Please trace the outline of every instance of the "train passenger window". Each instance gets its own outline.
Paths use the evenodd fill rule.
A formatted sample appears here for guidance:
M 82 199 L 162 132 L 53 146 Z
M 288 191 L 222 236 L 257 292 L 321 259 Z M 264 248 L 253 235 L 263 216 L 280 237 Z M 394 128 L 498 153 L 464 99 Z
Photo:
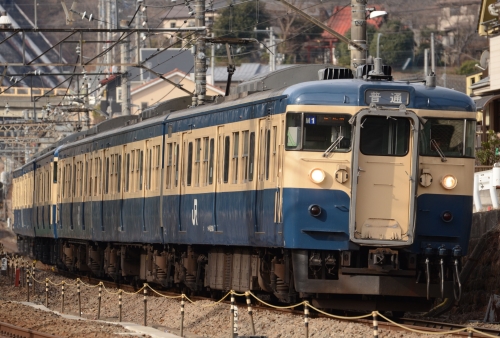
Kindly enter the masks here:
M 233 132 L 233 159 L 232 157 L 233 165 L 232 164 L 233 171 L 233 183 L 237 183 L 238 179 L 238 167 L 239 147 L 239 132 L 235 132 L 234 134 Z
M 214 140 L 212 137 L 210 140 L 209 162 L 209 166 L 208 175 L 209 173 L 208 179 L 208 183 L 209 185 L 213 184 L 213 175 L 214 157 Z
M 62 180 L 62 195 L 63 199 L 65 197 L 66 181 L 66 169 L 67 168 L 63 167 Z
M 326 151 L 331 145 L 335 146 L 332 152 L 348 152 L 351 146 L 351 126 L 348 121 L 351 115 L 343 114 L 295 113 L 287 113 L 286 122 L 286 150 L 293 150 Z
M 474 157 L 474 141 L 476 120 L 454 119 L 449 119 L 427 118 L 420 135 L 420 155 L 425 156 L 441 156 L 440 153 L 446 157 Z
M 172 147 L 172 143 L 168 143 L 167 146 L 167 159 L 166 178 L 166 188 L 169 189 L 171 188 L 171 184 L 172 168 L 172 152 L 173 148 Z
M 187 164 L 187 165 L 186 185 L 191 187 L 192 175 L 192 169 L 193 149 L 193 143 L 191 142 L 190 141 L 188 145 Z
M 179 144 L 175 145 L 175 143 L 174 142 L 175 148 L 175 160 L 174 164 L 175 168 L 175 187 L 179 186 L 178 185 L 179 175 Z
M 118 155 L 117 173 L 117 192 L 119 193 L 121 189 L 121 172 L 122 168 L 121 167 L 122 163 L 122 159 L 121 155 Z
M 131 151 L 130 160 L 130 191 L 136 191 L 134 190 L 135 184 L 134 186 L 135 180 L 134 181 L 135 174 L 134 176 L 135 170 L 135 150 L 133 150 Z
M 139 190 L 142 190 L 143 184 L 143 151 L 140 151 L 139 162 L 138 160 L 139 176 Z
M 160 181 L 160 170 L 161 156 L 160 147 L 158 144 L 156 147 L 155 145 L 156 153 L 156 168 L 155 181 L 154 186 L 155 190 L 157 190 L 159 189 Z
M 223 173 L 223 182 L 226 183 L 228 182 L 229 174 L 229 165 L 230 145 L 230 137 L 228 136 L 225 137 L 224 148 L 224 154 Z
M 124 191 L 127 192 L 129 191 L 130 173 L 130 153 L 127 153 L 126 156 L 126 162 L 125 167 L 126 165 L 125 172 L 125 180 Z
M 57 183 L 57 180 L 58 176 L 57 178 L 58 166 L 58 162 L 54 162 L 53 165 L 53 183 Z
M 137 191 L 141 190 L 140 186 L 142 186 L 142 181 L 140 184 L 140 173 L 141 169 L 140 168 L 142 165 L 142 159 L 140 155 L 141 154 L 140 150 L 136 150 L 136 170 L 135 174 L 136 180 L 136 184 L 135 191 Z
M 105 178 L 105 185 L 104 194 L 108 194 L 109 188 L 109 183 L 110 165 L 110 161 L 108 156 L 106 159 L 106 170 L 104 180 Z
M 149 149 L 148 162 L 148 177 L 147 190 L 152 190 L 152 166 L 152 149 Z
M 194 186 L 198 187 L 200 182 L 200 172 L 201 150 L 201 139 L 199 139 L 201 138 L 195 139 L 195 158 L 194 162 L 195 168 L 194 173 L 194 177 L 195 183 L 194 181 Z
M 89 178 L 88 195 L 88 196 L 92 196 L 93 180 L 93 162 L 92 157 L 89 161 L 89 174 L 88 172 Z
M 110 192 L 111 193 L 114 191 L 116 175 L 115 176 L 116 165 L 115 156 L 114 154 L 110 156 L 111 160 L 111 166 L 109 176 L 109 189 L 106 193 Z
M 208 178 L 209 174 L 208 172 L 209 164 L 208 166 L 209 154 L 209 138 L 204 136 L 203 141 L 203 170 L 202 168 L 203 174 L 203 179 L 202 177 L 203 182 L 203 186 L 206 186 L 208 183 Z
M 249 166 L 248 172 L 249 170 L 249 176 L 248 180 L 251 181 L 253 181 L 254 173 L 254 166 L 255 146 L 255 132 L 251 132 L 250 135 L 249 154 Z
M 274 182 L 276 178 L 277 174 L 276 176 L 277 162 L 276 164 L 277 156 L 277 126 L 273 126 L 272 139 L 272 162 L 271 160 L 272 166 L 272 172 L 274 173 L 272 176 L 272 181 Z
M 393 117 L 389 118 L 381 116 L 368 116 L 362 120 L 363 129 L 361 127 L 360 142 L 360 149 L 363 154 L 367 155 L 390 156 L 404 156 L 408 153 L 410 132 L 410 123 L 407 118 Z
M 76 197 L 76 192 L 77 184 L 76 186 L 77 178 L 77 167 L 75 163 L 73 166 L 72 185 L 72 193 L 73 197 Z
M 288 113 L 286 117 L 287 132 L 286 139 L 286 146 L 288 150 L 297 149 L 297 150 L 301 149 L 301 142 L 302 134 L 301 136 L 302 124 L 302 118 L 303 118 L 301 113 Z
M 100 158 L 98 159 L 99 163 L 99 169 L 97 173 L 95 174 L 97 175 L 99 179 L 99 183 L 97 187 L 97 195 L 99 195 L 100 196 L 102 192 L 102 185 L 103 167 L 102 158 Z
M 83 182 L 84 187 L 84 191 L 83 193 L 85 197 L 87 194 L 87 190 L 88 174 L 88 159 L 85 163 L 85 167 L 84 184 Z
M 266 180 L 269 180 L 269 176 L 270 160 L 270 150 L 271 144 L 270 146 L 271 138 L 271 132 L 268 128 L 266 131 L 265 148 L 265 172 Z
M 70 164 L 67 164 L 66 167 L 66 194 L 65 194 L 67 198 L 70 197 L 71 197 L 71 176 L 72 168 Z
M 249 143 L 249 131 L 247 130 L 242 132 L 242 143 L 243 141 L 242 148 L 242 165 L 241 163 L 242 169 L 242 178 L 243 182 L 247 182 L 248 180 L 248 163 Z

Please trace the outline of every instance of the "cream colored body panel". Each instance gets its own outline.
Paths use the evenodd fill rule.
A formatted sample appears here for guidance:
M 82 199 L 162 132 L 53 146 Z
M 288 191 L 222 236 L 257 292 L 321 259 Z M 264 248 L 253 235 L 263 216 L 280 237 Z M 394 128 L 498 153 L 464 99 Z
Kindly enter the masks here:
M 447 158 L 447 162 L 443 163 L 440 157 L 427 157 L 421 156 L 419 159 L 419 171 L 421 174 L 424 170 L 428 170 L 432 177 L 432 184 L 428 187 L 418 186 L 417 192 L 417 196 L 424 194 L 436 194 L 459 195 L 471 196 L 473 192 L 473 180 L 475 159 L 471 158 Z M 457 178 L 457 186 L 453 189 L 449 190 L 444 188 L 441 184 L 441 181 L 444 176 L 451 174 Z
M 284 162 L 283 167 L 288 169 L 283 173 L 283 186 L 288 188 L 323 189 L 339 190 L 345 192 L 350 196 L 351 184 L 351 177 L 344 183 L 340 183 L 335 180 L 335 174 L 337 170 L 344 167 L 350 174 L 351 170 L 351 162 L 352 152 L 332 152 L 325 158 L 322 151 L 284 151 Z M 286 112 L 299 112 L 343 114 L 354 115 L 362 107 L 344 106 L 335 106 L 337 107 L 325 106 L 297 105 L 289 105 Z M 324 170 L 326 175 L 324 181 L 318 184 L 312 182 L 308 177 L 311 170 L 316 168 Z M 281 119 L 285 120 L 285 114 L 283 114 Z

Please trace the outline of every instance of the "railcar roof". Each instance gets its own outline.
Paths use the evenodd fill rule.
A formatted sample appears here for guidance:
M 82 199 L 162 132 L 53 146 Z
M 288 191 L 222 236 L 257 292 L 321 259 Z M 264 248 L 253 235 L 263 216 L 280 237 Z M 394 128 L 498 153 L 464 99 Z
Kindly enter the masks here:
M 366 90 L 391 90 L 406 91 L 410 93 L 410 100 L 408 108 L 421 109 L 466 111 L 475 112 L 476 110 L 475 104 L 471 98 L 465 94 L 451 89 L 440 87 L 428 87 L 421 83 L 414 83 L 394 81 L 375 81 L 356 79 L 345 79 L 341 80 L 333 80 L 311 81 L 290 86 L 282 92 L 288 96 L 288 104 L 315 105 L 334 105 L 367 106 L 364 100 Z
M 109 136 L 146 128 L 152 126 L 162 124 L 166 122 L 190 116 L 195 116 L 201 114 L 211 113 L 215 111 L 230 109 L 253 102 L 265 101 L 269 99 L 278 97 L 283 91 L 283 89 L 279 90 L 260 92 L 235 100 L 229 100 L 218 103 L 212 103 L 196 107 L 177 111 L 164 115 L 152 118 L 130 125 L 121 127 L 103 132 L 77 141 L 72 143 L 62 145 L 58 150 L 58 152 L 83 144 L 89 143 L 98 140 L 105 138 Z
M 314 105 L 331 105 L 368 106 L 364 101 L 365 90 L 391 90 L 408 91 L 410 95 L 410 101 L 407 108 L 422 109 L 466 111 L 475 112 L 475 102 L 467 95 L 451 89 L 440 87 L 428 87 L 421 83 L 415 83 L 392 81 L 375 81 L 356 79 L 328 80 L 308 81 L 278 89 L 258 92 L 239 98 L 225 98 L 219 103 L 212 103 L 197 107 L 180 110 L 133 124 L 102 132 L 71 143 L 65 144 L 58 148 L 59 151 L 83 144 L 99 140 L 114 135 L 141 129 L 187 117 L 212 113 L 216 111 L 236 108 L 254 102 L 264 101 L 284 95 L 288 96 L 287 104 Z

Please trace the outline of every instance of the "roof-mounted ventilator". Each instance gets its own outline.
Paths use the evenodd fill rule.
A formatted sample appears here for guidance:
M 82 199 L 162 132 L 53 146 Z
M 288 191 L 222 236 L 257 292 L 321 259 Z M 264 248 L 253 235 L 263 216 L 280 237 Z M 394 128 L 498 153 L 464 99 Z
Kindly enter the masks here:
M 319 80 L 324 80 L 343 79 L 352 79 L 354 78 L 353 74 L 351 70 L 346 68 L 326 68 L 324 69 L 320 69 L 318 72 Z

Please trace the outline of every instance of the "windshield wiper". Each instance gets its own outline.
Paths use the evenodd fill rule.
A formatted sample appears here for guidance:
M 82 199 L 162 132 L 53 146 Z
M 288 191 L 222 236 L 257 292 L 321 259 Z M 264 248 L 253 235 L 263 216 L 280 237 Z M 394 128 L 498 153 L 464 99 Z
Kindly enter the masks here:
M 433 145 L 436 151 L 437 151 L 441 158 L 442 163 L 443 162 L 446 162 L 447 160 L 443 152 L 436 141 L 434 140 L 436 139 L 431 139 L 430 143 L 431 143 L 432 147 Z
M 340 135 L 325 151 L 323 155 L 323 157 L 327 157 L 339 144 L 344 137 L 345 136 Z

